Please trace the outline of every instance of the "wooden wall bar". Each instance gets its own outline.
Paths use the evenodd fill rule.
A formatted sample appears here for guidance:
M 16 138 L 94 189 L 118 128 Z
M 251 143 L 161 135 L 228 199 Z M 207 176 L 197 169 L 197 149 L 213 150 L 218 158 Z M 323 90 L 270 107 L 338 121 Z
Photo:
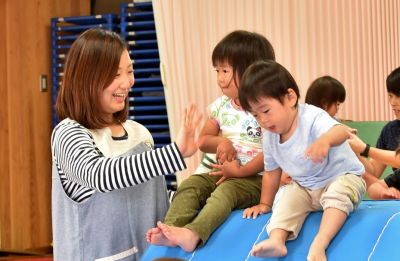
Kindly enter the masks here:
M 50 137 L 52 129 L 51 105 L 51 57 L 50 18 L 55 17 L 85 15 L 90 15 L 90 0 L 2 0 L 0 4 L 0 136 L 0 249 L 27 249 L 48 246 L 51 242 L 51 164 Z M 48 92 L 40 92 L 39 85 L 39 78 L 42 73 L 48 76 Z

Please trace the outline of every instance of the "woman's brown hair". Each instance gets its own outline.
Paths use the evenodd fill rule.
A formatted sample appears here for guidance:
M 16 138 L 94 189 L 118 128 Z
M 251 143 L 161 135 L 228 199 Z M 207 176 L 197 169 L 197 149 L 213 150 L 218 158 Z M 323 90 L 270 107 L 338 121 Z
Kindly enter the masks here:
M 128 114 L 128 101 L 126 101 L 124 110 L 114 113 L 112 122 L 108 122 L 101 109 L 100 100 L 100 96 L 103 90 L 111 84 L 117 73 L 122 52 L 127 49 L 126 43 L 116 33 L 102 29 L 97 28 L 88 30 L 82 34 L 75 40 L 70 49 L 67 56 L 64 69 L 64 76 L 58 94 L 56 104 L 56 110 L 60 121 L 66 118 L 69 118 L 76 121 L 85 127 L 91 129 L 99 129 L 114 123 L 126 121 Z

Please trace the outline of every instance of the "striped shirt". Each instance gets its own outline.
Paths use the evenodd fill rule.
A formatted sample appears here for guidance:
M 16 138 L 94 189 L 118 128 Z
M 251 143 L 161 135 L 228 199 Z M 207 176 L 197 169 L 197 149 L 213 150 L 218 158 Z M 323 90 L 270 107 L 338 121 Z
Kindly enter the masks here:
M 65 119 L 57 125 L 53 131 L 51 139 L 51 143 L 53 163 L 57 167 L 62 185 L 67 195 L 73 200 L 77 202 L 81 202 L 88 198 L 97 191 L 103 193 L 118 189 L 130 187 L 147 181 L 154 177 L 176 172 L 186 168 L 185 163 L 175 143 L 154 150 L 150 150 L 143 153 L 126 157 L 119 157 L 100 149 L 96 141 L 92 132 L 75 121 L 69 119 Z M 138 123 L 134 123 L 137 128 L 152 138 L 147 129 Z M 137 137 L 143 137 L 143 134 L 138 134 Z M 134 136 L 135 132 L 129 135 Z

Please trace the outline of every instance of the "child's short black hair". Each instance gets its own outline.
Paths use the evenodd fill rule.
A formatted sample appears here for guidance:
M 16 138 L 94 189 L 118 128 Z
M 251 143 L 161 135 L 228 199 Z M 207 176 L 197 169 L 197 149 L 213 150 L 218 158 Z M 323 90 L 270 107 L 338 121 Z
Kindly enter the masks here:
M 305 102 L 306 103 L 322 108 L 324 108 L 324 106 L 328 107 L 338 102 L 343 103 L 346 97 L 346 91 L 342 83 L 336 79 L 330 76 L 324 76 L 318 78 L 312 82 L 306 93 Z
M 275 60 L 275 55 L 274 50 L 270 42 L 262 35 L 257 33 L 240 30 L 236 30 L 225 36 L 215 47 L 212 54 L 212 63 L 214 67 L 219 63 L 228 62 L 232 67 L 234 76 L 237 75 L 240 80 L 246 68 L 256 61 L 261 60 Z
M 386 82 L 387 92 L 392 93 L 399 97 L 400 97 L 400 67 L 399 67 L 395 69 L 387 76 Z
M 283 104 L 283 98 L 288 92 L 288 88 L 293 89 L 297 96 L 297 102 L 300 96 L 299 89 L 292 75 L 280 64 L 271 60 L 261 61 L 256 62 L 246 69 L 241 80 L 239 91 L 239 100 L 242 107 L 245 111 L 250 111 L 250 107 L 249 102 L 256 102 L 259 98 L 264 97 L 273 98 L 278 100 Z

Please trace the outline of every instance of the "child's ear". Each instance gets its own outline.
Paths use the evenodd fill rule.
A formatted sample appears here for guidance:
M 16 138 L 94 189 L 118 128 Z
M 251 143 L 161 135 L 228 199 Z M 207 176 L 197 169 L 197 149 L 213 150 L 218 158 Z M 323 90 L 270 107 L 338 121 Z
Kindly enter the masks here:
M 296 93 L 295 92 L 292 88 L 289 88 L 288 91 L 288 99 L 291 106 L 295 106 L 297 102 L 298 98 Z

